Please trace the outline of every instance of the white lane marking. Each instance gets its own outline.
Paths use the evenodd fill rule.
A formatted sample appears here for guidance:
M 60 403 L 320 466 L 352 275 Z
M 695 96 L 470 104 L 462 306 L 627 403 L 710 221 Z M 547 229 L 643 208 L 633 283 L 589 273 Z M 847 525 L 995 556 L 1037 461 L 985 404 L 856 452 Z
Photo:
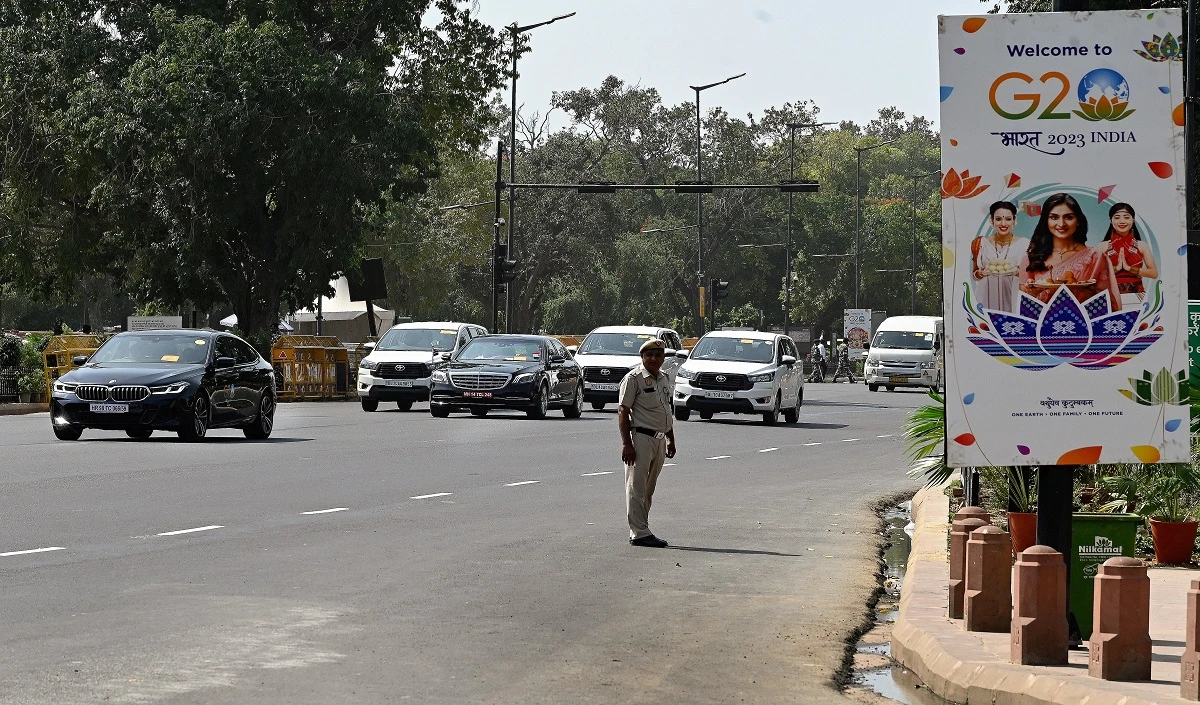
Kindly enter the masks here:
M 762 449 L 756 452 L 762 453 L 766 453 L 776 451 L 780 449 L 777 447 L 770 447 L 772 448 L 768 448 Z
M 52 547 L 46 547 L 34 549 L 14 551 L 0 553 L 0 557 L 14 556 L 47 552 L 62 550 L 65 550 L 65 547 L 59 547 L 56 546 Z
M 597 476 L 602 475 L 613 474 L 613 471 L 601 471 L 597 472 L 584 473 L 580 476 L 588 477 L 586 476 Z
M 891 437 L 894 435 L 892 434 L 885 434 L 883 435 L 878 435 L 877 438 L 886 438 Z
M 849 439 L 842 439 L 842 442 L 851 442 L 858 441 L 861 439 L 857 438 L 851 438 Z
M 821 442 L 812 442 L 803 444 L 805 446 L 813 446 L 820 445 L 823 443 Z
M 303 512 L 300 514 L 307 515 L 313 515 L 331 513 L 336 512 L 347 511 L 349 508 L 341 507 L 327 509 Z
M 159 533 L 155 536 L 171 536 L 190 533 L 212 530 L 224 528 L 222 525 L 210 525 L 206 526 L 181 530 Z
M 449 496 L 453 494 L 449 492 L 443 492 L 439 493 L 435 493 L 431 494 L 421 495 L 410 497 L 410 499 L 421 499 L 441 497 L 445 496 Z
M 505 484 L 504 486 L 509 487 L 519 486 L 524 485 L 536 484 L 541 481 L 532 480 L 530 481 L 523 481 Z
M 670 467 L 678 465 L 675 463 L 664 463 L 663 467 Z
M 730 458 L 732 456 L 726 455 L 718 455 L 720 456 L 715 456 L 706 458 L 707 460 L 711 460 L 726 459 Z

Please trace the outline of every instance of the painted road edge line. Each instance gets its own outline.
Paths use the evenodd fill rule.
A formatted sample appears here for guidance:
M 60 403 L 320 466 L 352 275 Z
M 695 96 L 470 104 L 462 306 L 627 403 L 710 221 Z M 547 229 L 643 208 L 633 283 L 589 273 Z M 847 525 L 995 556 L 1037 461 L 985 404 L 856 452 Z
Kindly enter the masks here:
M 772 447 L 770 448 L 766 448 L 756 451 L 759 453 L 766 453 L 776 451 L 780 449 L 777 447 Z
M 823 443 L 821 442 L 808 442 L 810 443 L 805 443 L 802 445 L 807 446 L 813 446 L 820 445 Z
M 212 530 L 224 528 L 222 525 L 210 525 L 206 526 L 181 530 L 158 533 L 156 536 L 171 536 L 190 533 Z
M 0 557 L 14 556 L 65 550 L 65 547 L 60 547 L 55 546 L 51 547 L 46 547 L 33 549 L 14 551 L 0 553 Z
M 706 458 L 707 460 L 711 460 L 726 459 L 730 458 L 732 456 L 726 455 L 717 455 L 719 456 L 715 456 Z
M 300 513 L 303 515 L 314 515 L 332 513 L 336 512 L 347 511 L 349 508 L 341 507 L 334 508 L 303 512 Z
M 419 499 L 434 498 L 439 497 L 450 496 L 454 493 L 446 492 L 441 492 L 439 493 L 435 493 L 410 497 L 410 499 L 416 500 Z
M 842 442 L 853 442 L 861 440 L 862 439 L 856 438 L 850 438 L 848 439 L 842 439 Z
M 512 487 L 524 485 L 536 484 L 540 482 L 535 480 L 530 480 L 528 481 L 521 481 L 512 483 L 508 483 L 503 486 L 507 487 Z
M 602 475 L 613 474 L 613 471 L 600 471 L 596 472 L 592 472 L 584 473 L 581 476 L 585 477 Z
M 882 435 L 878 435 L 877 438 L 886 438 L 893 437 L 894 434 L 886 434 Z

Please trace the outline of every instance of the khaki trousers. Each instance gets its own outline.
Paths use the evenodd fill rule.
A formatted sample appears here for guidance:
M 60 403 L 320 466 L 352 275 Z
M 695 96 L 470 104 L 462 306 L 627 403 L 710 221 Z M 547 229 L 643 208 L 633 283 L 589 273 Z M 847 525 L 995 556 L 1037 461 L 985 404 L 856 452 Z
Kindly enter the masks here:
M 635 431 L 632 435 L 636 457 L 634 465 L 625 465 L 627 516 L 631 539 L 641 538 L 652 534 L 648 526 L 648 516 L 656 483 L 666 458 L 667 439 L 658 439 Z

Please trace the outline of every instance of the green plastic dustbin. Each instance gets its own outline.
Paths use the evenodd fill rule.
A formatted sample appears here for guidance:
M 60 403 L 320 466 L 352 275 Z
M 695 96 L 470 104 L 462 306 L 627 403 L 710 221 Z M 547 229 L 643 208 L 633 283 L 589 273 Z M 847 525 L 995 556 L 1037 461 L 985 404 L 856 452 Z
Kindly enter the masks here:
M 1143 520 L 1141 516 L 1133 514 L 1089 513 L 1073 514 L 1069 609 L 1074 615 L 1083 639 L 1087 640 L 1092 632 L 1094 591 L 1093 580 L 1100 565 L 1110 558 L 1120 556 L 1131 557 L 1135 556 L 1135 543 L 1137 530 Z

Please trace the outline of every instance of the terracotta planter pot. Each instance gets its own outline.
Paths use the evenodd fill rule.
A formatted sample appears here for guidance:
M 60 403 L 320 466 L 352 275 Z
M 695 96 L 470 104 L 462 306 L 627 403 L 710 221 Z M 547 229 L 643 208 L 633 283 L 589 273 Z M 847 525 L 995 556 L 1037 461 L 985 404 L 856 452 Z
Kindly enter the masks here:
M 1154 546 L 1156 563 L 1165 564 L 1181 564 L 1190 563 L 1197 533 L 1198 522 L 1194 520 L 1185 522 L 1167 522 L 1151 518 L 1150 523 Z
M 1009 512 L 1007 516 L 1010 534 L 1012 540 L 1014 557 L 1022 551 L 1036 544 L 1037 513 Z

